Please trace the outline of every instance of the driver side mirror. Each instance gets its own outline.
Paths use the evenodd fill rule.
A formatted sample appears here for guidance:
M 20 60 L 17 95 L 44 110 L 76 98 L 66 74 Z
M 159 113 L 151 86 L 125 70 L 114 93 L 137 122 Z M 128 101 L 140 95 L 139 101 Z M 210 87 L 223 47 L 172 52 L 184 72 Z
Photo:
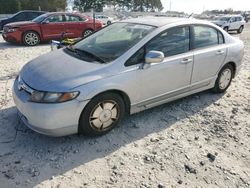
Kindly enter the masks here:
M 159 63 L 163 61 L 165 57 L 163 52 L 159 51 L 150 51 L 146 54 L 145 58 L 145 62 L 148 64 L 157 63 Z

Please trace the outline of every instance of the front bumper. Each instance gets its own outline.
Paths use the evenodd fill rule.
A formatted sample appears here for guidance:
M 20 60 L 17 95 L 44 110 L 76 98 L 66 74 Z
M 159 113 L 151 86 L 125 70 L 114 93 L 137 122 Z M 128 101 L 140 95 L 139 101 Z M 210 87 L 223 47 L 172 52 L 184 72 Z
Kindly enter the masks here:
M 13 32 L 9 33 L 3 32 L 2 36 L 5 41 L 10 42 L 20 43 L 21 45 L 22 41 L 22 33 L 19 31 L 15 31 L 17 32 Z
M 80 116 L 83 109 L 87 103 L 87 101 L 79 102 L 78 100 L 74 100 L 62 103 L 53 104 L 49 104 L 29 102 L 30 94 L 23 90 L 18 90 L 18 83 L 17 78 L 14 83 L 13 90 L 13 98 L 18 110 L 18 113 L 20 118 L 26 126 L 37 132 L 47 135 L 52 136 L 63 136 L 78 133 L 78 125 Z

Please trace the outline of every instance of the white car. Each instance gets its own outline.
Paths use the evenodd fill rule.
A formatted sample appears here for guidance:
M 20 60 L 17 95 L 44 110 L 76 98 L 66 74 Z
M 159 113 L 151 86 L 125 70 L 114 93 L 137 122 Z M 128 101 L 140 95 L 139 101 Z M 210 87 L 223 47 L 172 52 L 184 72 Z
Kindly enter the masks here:
M 114 19 L 110 17 L 103 15 L 96 15 L 95 18 L 102 22 L 104 25 L 110 25 L 112 23 Z
M 228 15 L 220 17 L 214 21 L 212 22 L 222 28 L 226 31 L 228 32 L 229 31 L 237 31 L 237 33 L 241 33 L 243 31 L 245 23 L 246 23 L 244 19 L 241 15 Z

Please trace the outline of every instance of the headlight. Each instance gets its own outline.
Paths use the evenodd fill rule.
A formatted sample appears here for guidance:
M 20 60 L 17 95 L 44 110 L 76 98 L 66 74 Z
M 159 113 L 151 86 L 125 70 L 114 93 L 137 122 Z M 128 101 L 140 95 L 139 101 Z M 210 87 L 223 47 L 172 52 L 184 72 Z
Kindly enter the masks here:
M 10 33 L 13 32 L 17 31 L 18 28 L 7 28 L 6 32 Z
M 63 93 L 51 92 L 44 92 L 36 91 L 32 93 L 30 99 L 31 102 L 44 103 L 59 103 L 69 101 L 74 99 L 79 96 L 79 92 L 67 92 Z

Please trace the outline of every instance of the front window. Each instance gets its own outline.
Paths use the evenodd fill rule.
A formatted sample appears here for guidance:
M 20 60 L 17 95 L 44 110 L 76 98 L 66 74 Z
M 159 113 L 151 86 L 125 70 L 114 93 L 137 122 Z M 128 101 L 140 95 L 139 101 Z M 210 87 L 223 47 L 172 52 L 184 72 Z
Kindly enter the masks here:
M 44 15 L 41 15 L 32 20 L 33 22 L 40 23 L 48 16 L 46 14 L 42 14 Z
M 189 35 L 189 27 L 187 26 L 183 27 L 177 27 L 169 29 L 157 36 L 146 45 L 146 53 L 152 50 L 161 51 L 164 53 L 165 57 L 167 57 L 184 53 L 189 51 L 190 44 Z
M 147 25 L 138 24 L 130 23 L 116 23 L 109 26 L 90 36 L 74 45 L 73 48 L 82 52 L 85 52 L 85 54 L 90 54 L 94 55 L 100 59 L 102 59 L 104 63 L 110 62 L 114 60 L 124 54 L 128 50 L 141 40 L 152 31 L 155 27 Z
M 230 17 L 222 17 L 218 18 L 219 21 L 228 22 L 230 19 Z

